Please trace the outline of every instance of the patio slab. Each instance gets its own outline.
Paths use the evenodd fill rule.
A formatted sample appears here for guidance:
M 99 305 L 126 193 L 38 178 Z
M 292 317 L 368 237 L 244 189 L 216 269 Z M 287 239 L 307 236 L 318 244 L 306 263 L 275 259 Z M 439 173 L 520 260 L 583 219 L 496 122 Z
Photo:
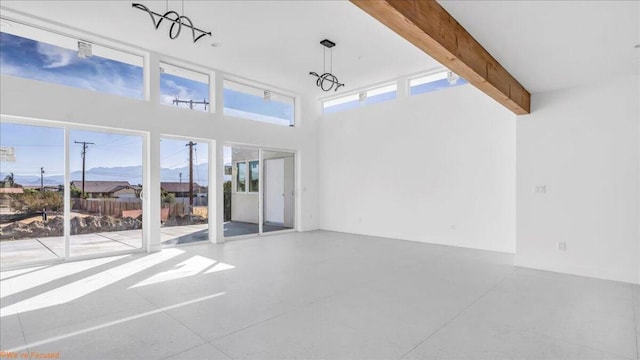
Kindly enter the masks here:
M 36 239 L 28 239 L 26 240 L 22 240 L 6 241 L 0 242 L 0 252 L 1 266 L 4 267 L 14 266 L 21 263 L 42 260 L 55 259 L 59 257 Z
M 55 259 L 64 255 L 64 237 L 60 236 L 54 237 L 47 237 L 6 241 L 0 242 L 0 263 L 3 268 L 10 267 L 25 263 Z M 71 256 L 80 256 L 118 251 L 138 249 L 142 247 L 142 230 L 127 230 L 121 231 L 74 235 L 70 236 L 70 246 Z M 179 226 L 161 228 L 161 242 L 165 245 L 182 244 L 208 240 L 208 224 Z

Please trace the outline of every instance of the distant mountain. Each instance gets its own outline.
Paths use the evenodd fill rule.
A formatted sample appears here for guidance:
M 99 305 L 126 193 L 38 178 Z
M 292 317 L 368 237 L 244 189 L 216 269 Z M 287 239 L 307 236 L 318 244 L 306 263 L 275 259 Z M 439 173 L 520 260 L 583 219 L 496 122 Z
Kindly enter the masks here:
M 133 185 L 142 184 L 142 166 L 130 166 L 128 167 L 100 167 L 88 169 L 85 174 L 86 181 L 127 181 Z M 180 182 L 180 173 L 182 173 L 182 182 L 189 182 L 189 170 L 187 165 L 186 167 L 171 169 L 161 169 L 160 174 L 161 178 L 160 181 L 169 182 Z M 193 181 L 203 186 L 208 186 L 208 163 L 204 163 L 193 167 Z M 25 186 L 39 186 L 41 180 L 39 176 L 26 176 L 15 174 L 14 177 L 16 183 Z M 63 176 L 59 175 L 53 176 L 44 176 L 44 185 L 52 186 L 63 184 L 64 180 Z M 70 174 L 71 181 L 82 181 L 82 171 L 75 171 Z M 0 172 L 0 181 L 9 173 Z

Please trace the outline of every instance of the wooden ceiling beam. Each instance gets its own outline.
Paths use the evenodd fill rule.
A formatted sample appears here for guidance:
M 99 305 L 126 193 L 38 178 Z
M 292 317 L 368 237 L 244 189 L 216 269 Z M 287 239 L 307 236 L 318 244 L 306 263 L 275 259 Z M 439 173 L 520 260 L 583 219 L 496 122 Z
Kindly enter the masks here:
M 439 62 L 518 115 L 530 114 L 530 93 L 511 75 L 440 5 L 435 0 L 349 0 L 354 4 Z

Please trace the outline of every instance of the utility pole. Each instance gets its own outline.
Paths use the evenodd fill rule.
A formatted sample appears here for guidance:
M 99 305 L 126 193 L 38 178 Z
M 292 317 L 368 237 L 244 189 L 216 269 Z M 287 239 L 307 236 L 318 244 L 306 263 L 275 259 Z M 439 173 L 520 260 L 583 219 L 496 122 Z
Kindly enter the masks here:
M 191 210 L 193 206 L 193 147 L 198 144 L 191 141 L 184 146 L 189 146 L 189 203 Z
M 95 143 L 82 141 L 83 142 L 75 141 L 73 142 L 77 144 L 82 144 L 82 150 L 81 154 L 82 158 L 82 190 L 81 188 L 82 194 L 82 198 L 84 198 L 85 192 L 85 167 L 86 151 L 88 147 L 88 145 L 92 145 Z
M 44 193 L 44 189 L 43 178 L 45 172 L 43 167 L 41 167 L 41 193 Z
M 179 173 L 180 185 L 182 182 L 182 172 Z
M 191 99 L 189 100 L 183 100 L 176 97 L 172 102 L 177 106 L 178 105 L 182 103 L 188 104 L 189 108 L 193 110 L 195 105 L 204 105 L 204 110 L 206 111 L 209 104 L 209 102 L 204 99 L 202 100 L 204 101 L 195 101 Z

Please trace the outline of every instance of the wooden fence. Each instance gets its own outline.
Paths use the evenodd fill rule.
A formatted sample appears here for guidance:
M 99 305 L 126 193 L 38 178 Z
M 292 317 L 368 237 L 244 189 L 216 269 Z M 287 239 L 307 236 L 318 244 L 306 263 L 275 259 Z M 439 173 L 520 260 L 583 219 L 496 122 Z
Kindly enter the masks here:
M 100 199 L 101 200 L 72 199 L 72 210 L 93 215 L 103 216 L 124 217 L 122 216 L 137 217 L 142 213 L 142 203 L 140 200 L 134 201 L 115 201 Z M 161 213 L 162 221 L 166 221 L 170 217 L 188 215 L 188 205 L 181 203 L 173 203 L 172 205 L 164 205 Z M 193 206 L 193 214 L 208 218 L 208 206 Z
M 72 199 L 72 204 L 71 209 L 75 211 L 79 211 L 91 214 L 92 215 L 122 217 L 122 211 L 131 210 L 142 210 L 142 203 L 140 199 L 129 201 L 116 201 L 101 199 L 97 200 L 83 199 Z

